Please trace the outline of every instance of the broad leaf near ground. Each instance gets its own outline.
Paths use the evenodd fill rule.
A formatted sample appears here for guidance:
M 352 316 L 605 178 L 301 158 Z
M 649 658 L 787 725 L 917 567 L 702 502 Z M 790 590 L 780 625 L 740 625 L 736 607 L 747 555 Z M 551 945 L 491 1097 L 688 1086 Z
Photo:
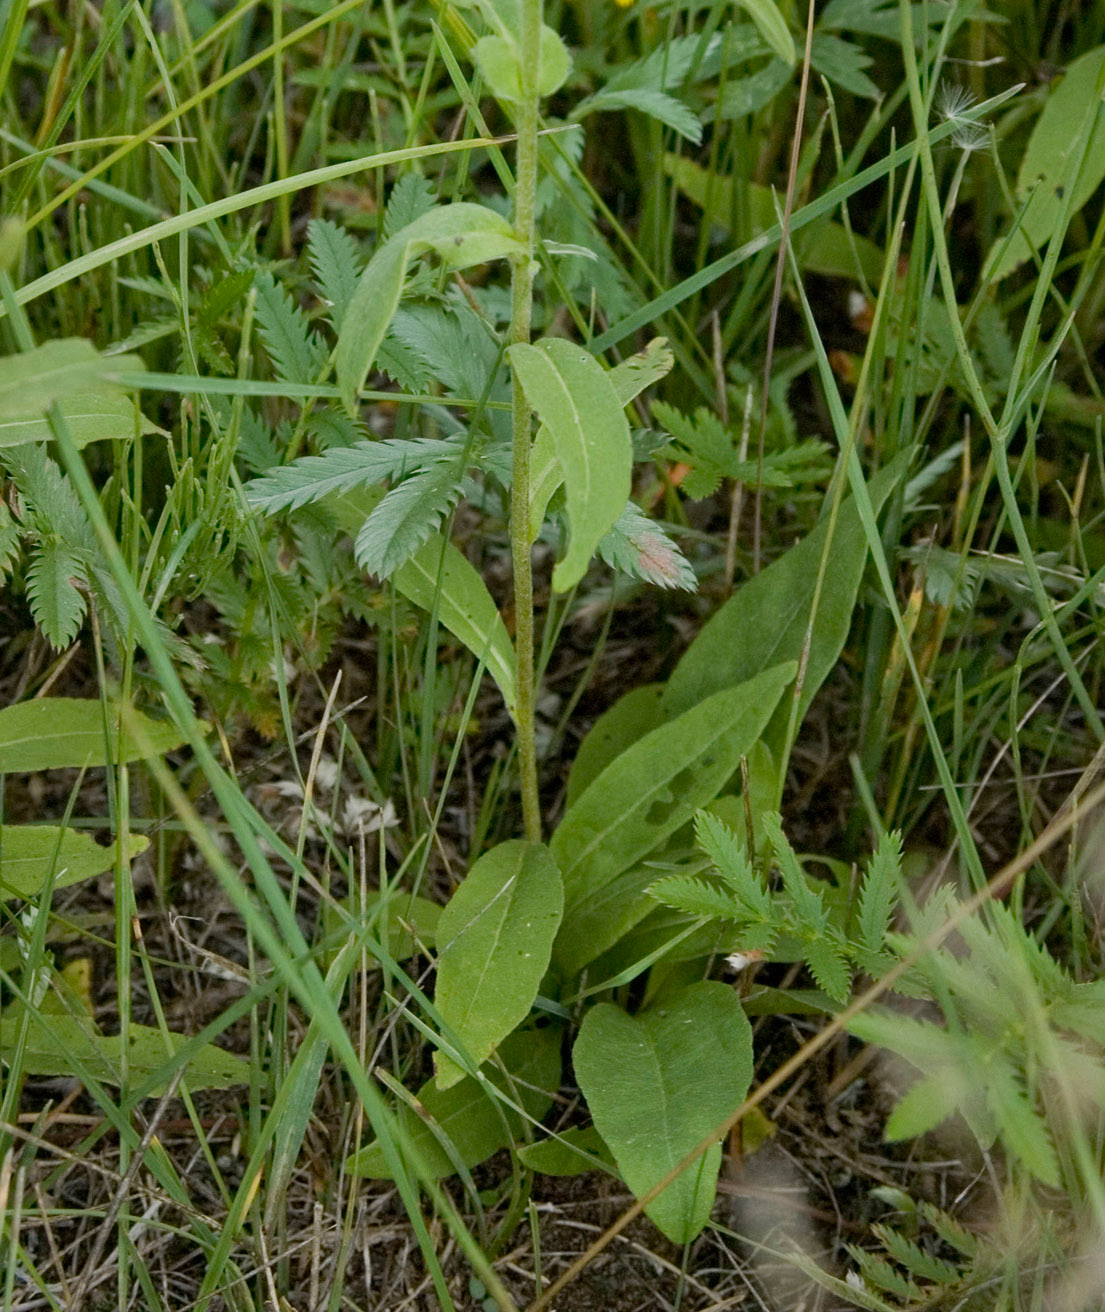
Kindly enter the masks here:
M 57 401 L 75 446 L 80 449 L 95 441 L 126 440 L 139 435 L 166 432 L 143 415 L 132 399 L 120 390 L 100 385 L 83 389 Z M 48 420 L 42 415 L 40 407 L 28 399 L 21 410 L 13 405 L 0 421 L 0 448 L 50 440 L 55 436 Z
M 793 661 L 769 669 L 735 688 L 724 690 L 642 737 L 605 768 L 568 810 L 549 844 L 565 881 L 565 917 L 553 952 L 561 973 L 572 975 L 608 948 L 654 908 L 645 890 L 656 879 L 656 872 L 636 865 L 721 792 L 764 730 L 797 669 Z
M 1097 115 L 1091 138 L 1071 197 L 1072 213 L 1079 211 L 1105 178 L 1105 111 L 1100 111 L 1100 98 L 1095 92 L 1105 59 L 1105 44 L 1087 52 L 1070 64 L 1061 80 L 1050 93 L 1031 136 L 1018 173 L 1016 199 L 1026 206 L 1017 229 L 1009 239 L 999 238 L 989 255 L 982 279 L 1000 280 L 1018 267 L 1050 238 L 1068 203 L 1062 192 L 1073 161 L 1072 153 L 1085 149 L 1085 126 Z
M 559 1134 L 521 1148 L 518 1153 L 519 1160 L 529 1169 L 541 1174 L 558 1177 L 569 1177 L 613 1167 L 613 1158 L 595 1127 L 591 1125 L 584 1127 L 570 1127 Z
M 494 1096 L 494 1089 L 504 1094 L 536 1122 L 547 1112 L 561 1081 L 561 1030 L 552 1026 L 541 1029 L 514 1032 L 501 1044 L 498 1055 L 510 1077 L 493 1064 L 483 1068 L 484 1081 L 468 1075 L 447 1090 L 440 1090 L 432 1077 L 414 1095 L 415 1108 L 404 1103 L 397 1109 L 400 1133 L 414 1147 L 434 1179 L 455 1174 L 457 1162 L 469 1169 L 522 1137 L 523 1115 Z M 348 1157 L 345 1168 L 353 1175 L 376 1179 L 392 1178 L 382 1150 L 376 1141 Z
M 436 608 L 440 623 L 482 661 L 497 684 L 512 716 L 515 708 L 515 665 L 513 651 L 505 624 L 480 574 L 454 544 L 435 532 L 394 574 L 393 581 L 399 592 L 427 612 Z
M 631 1190 L 640 1198 L 656 1185 L 697 1145 L 718 1128 L 746 1097 L 753 1070 L 752 1032 L 734 990 L 716 981 L 689 984 L 656 1007 L 632 1017 L 612 1003 L 602 1003 L 586 1014 L 573 1050 L 573 1066 L 596 1125 Z M 672 1182 L 645 1210 L 666 1236 L 678 1245 L 690 1242 L 706 1224 L 714 1200 L 721 1153 L 716 1144 Z
M 353 412 L 358 391 L 362 387 L 400 301 L 408 265 L 419 253 L 434 251 L 450 271 L 517 254 L 522 249 L 508 221 L 490 209 L 466 201 L 433 208 L 385 241 L 377 250 L 357 284 L 340 325 L 335 360 L 338 384 L 345 406 Z
M 435 1005 L 446 1028 L 454 1034 L 477 1066 L 487 1059 L 499 1043 L 527 1017 L 550 961 L 552 945 L 563 911 L 563 888 L 559 872 L 546 846 L 523 841 L 507 841 L 492 849 L 475 862 L 442 912 L 437 928 L 438 959 Z M 440 1051 L 435 1056 L 438 1087 L 445 1090 L 463 1079 L 463 1069 Z
M 101 357 L 90 342 L 80 338 L 63 338 L 43 344 L 23 353 L 4 357 L 0 384 L 0 423 L 44 416 L 51 405 L 92 389 L 99 390 L 110 388 L 110 376 L 120 372 L 132 372 L 145 368 L 138 356 Z
M 20 773 L 70 767 L 95 767 L 110 763 L 122 764 L 171 751 L 183 742 L 183 737 L 173 724 L 152 719 L 128 708 L 121 752 L 119 735 L 120 705 L 110 703 L 105 711 L 99 699 L 45 698 L 27 701 L 0 710 L 0 773 Z
M 603 366 L 583 348 L 564 339 L 549 338 L 536 345 L 516 344 L 507 353 L 528 400 L 550 435 L 565 482 L 570 539 L 566 556 L 554 567 L 553 588 L 565 592 L 582 579 L 597 546 L 622 513 L 631 488 L 632 443 L 621 399 Z
M 567 807 L 571 808 L 584 791 L 611 762 L 648 732 L 663 723 L 661 708 L 664 684 L 654 683 L 633 689 L 624 695 L 599 717 L 580 744 L 570 768 L 566 801 Z
M 713 615 L 690 646 L 668 682 L 663 704 L 667 715 L 679 714 L 724 687 L 735 685 L 782 661 L 800 660 L 807 639 L 820 562 L 828 540 L 828 520 L 823 518 L 814 530 L 771 565 L 741 585 L 734 596 Z M 853 497 L 842 503 L 829 549 L 831 557 L 822 586 L 799 706 L 799 720 L 839 657 L 848 634 L 868 551 L 867 539 Z M 906 475 L 909 455 L 902 454 L 869 482 L 868 491 L 875 514 Z M 775 748 L 779 732 L 769 734 L 769 744 Z M 790 715 L 788 706 L 779 713 Z
M 115 1086 L 121 1083 L 121 1048 L 126 1043 L 128 1079 L 131 1088 L 140 1085 L 158 1072 L 165 1072 L 150 1090 L 150 1096 L 159 1096 L 168 1086 L 175 1066 L 174 1057 L 189 1037 L 133 1023 L 125 1035 L 100 1035 L 90 1022 L 71 1016 L 51 1013 L 44 1017 L 31 1014 L 26 1045 L 22 1052 L 21 1068 L 26 1075 L 69 1076 L 78 1075 L 77 1061 L 98 1081 Z M 250 1066 L 242 1059 L 211 1044 L 201 1046 L 187 1062 L 185 1079 L 189 1089 L 225 1088 L 250 1082 Z M 12 1058 L 24 1015 L 23 1004 L 15 1002 L 0 1015 L 0 1057 Z
M 51 870 L 55 871 L 54 888 L 62 888 L 96 876 L 114 867 L 118 845 L 100 846 L 92 836 L 69 829 L 43 825 L 2 825 L 0 829 L 0 898 L 33 898 L 47 883 Z M 122 860 L 129 862 L 146 849 L 149 841 L 143 836 L 129 835 Z

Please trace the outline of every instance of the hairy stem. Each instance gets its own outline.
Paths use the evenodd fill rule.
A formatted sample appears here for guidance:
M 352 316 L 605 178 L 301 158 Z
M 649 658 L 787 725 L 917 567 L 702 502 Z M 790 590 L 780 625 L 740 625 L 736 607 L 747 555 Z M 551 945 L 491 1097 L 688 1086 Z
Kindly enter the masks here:
M 513 473 L 511 503 L 511 536 L 514 589 L 517 677 L 516 718 L 525 837 L 533 841 L 541 841 L 541 821 L 537 779 L 534 706 L 534 624 L 532 568 L 528 526 L 530 479 L 531 412 L 516 374 L 513 381 Z M 537 180 L 538 69 L 543 0 L 523 0 L 521 54 L 523 94 L 516 112 L 517 148 L 514 220 L 516 235 L 523 247 L 514 260 L 512 274 L 512 318 L 510 328 L 510 344 L 529 343 L 534 271 L 533 255 Z

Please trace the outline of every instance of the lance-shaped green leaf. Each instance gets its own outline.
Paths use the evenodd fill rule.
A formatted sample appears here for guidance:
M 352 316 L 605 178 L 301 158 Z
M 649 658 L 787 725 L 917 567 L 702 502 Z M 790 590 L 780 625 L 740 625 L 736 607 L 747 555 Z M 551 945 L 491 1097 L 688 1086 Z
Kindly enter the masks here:
M 709 620 L 685 654 L 669 680 L 664 698 L 666 714 L 677 714 L 724 687 L 733 686 L 782 661 L 800 659 L 806 642 L 816 593 L 820 559 L 828 544 L 828 524 L 825 518 L 802 541 L 744 584 Z M 831 553 L 814 619 L 799 711 L 800 718 L 839 657 L 848 634 L 869 548 L 853 497 L 842 504 L 828 549 Z M 867 488 L 876 515 L 907 471 L 909 456 L 904 453 L 873 478 Z M 780 710 L 780 715 L 789 715 L 789 707 Z
M 75 445 L 80 449 L 95 441 L 131 439 L 137 435 L 166 432 L 143 415 L 132 399 L 120 390 L 99 385 L 65 396 L 58 404 Z M 48 420 L 32 397 L 28 397 L 21 414 L 15 407 L 9 407 L 7 415 L 0 420 L 0 448 L 50 440 L 54 435 Z
M 553 587 L 558 591 L 568 590 L 581 579 L 600 540 L 620 516 L 631 489 L 632 443 L 621 399 L 603 366 L 581 347 L 564 339 L 550 338 L 536 345 L 516 344 L 507 353 L 531 405 L 549 432 L 564 477 L 570 533 L 567 555 L 554 568 Z
M 90 835 L 68 829 L 43 825 L 0 825 L 0 900 L 15 897 L 24 899 L 34 897 L 46 884 L 51 873 L 55 871 L 54 888 L 65 887 L 93 877 L 113 868 L 119 843 L 101 847 Z M 123 860 L 130 861 L 146 849 L 148 841 L 144 836 L 128 835 Z
M 563 887 L 558 869 L 546 846 L 523 841 L 508 841 L 497 846 L 476 861 L 442 913 L 437 928 L 438 959 L 435 1004 L 442 1019 L 477 1065 L 489 1057 L 498 1044 L 527 1017 L 550 961 L 553 940 L 563 912 Z M 438 1088 L 447 1089 L 463 1079 L 464 1071 L 440 1051 L 435 1056 Z
M 132 1023 L 125 1035 L 100 1035 L 90 1020 L 68 1015 L 32 1015 L 20 1063 L 25 1074 L 61 1076 L 77 1074 L 76 1061 L 104 1084 L 121 1084 L 121 1053 L 125 1043 L 129 1083 L 134 1087 L 161 1072 L 149 1095 L 158 1096 L 169 1086 L 171 1074 L 180 1063 L 175 1057 L 189 1037 Z M 250 1068 L 246 1061 L 209 1043 L 198 1048 L 186 1062 L 186 1082 L 189 1088 L 225 1088 L 249 1082 Z M 23 1003 L 15 1002 L 0 1015 L 0 1057 L 11 1059 L 24 1015 Z
M 522 249 L 507 219 L 485 207 L 464 201 L 431 209 L 380 245 L 358 282 L 341 323 L 335 360 L 338 385 L 347 408 L 353 411 L 357 393 L 363 385 L 401 299 L 407 267 L 416 256 L 429 250 L 437 254 L 448 269 L 460 269 L 517 253 Z
M 4 358 L 0 383 L 0 422 L 11 420 L 22 421 L 45 414 L 51 405 L 89 389 L 106 390 L 110 388 L 110 376 L 119 372 L 142 370 L 145 364 L 135 355 L 102 357 L 89 341 L 78 338 L 65 338 L 43 344 L 23 353 Z
M 689 985 L 655 1007 L 632 1017 L 611 1003 L 600 1004 L 586 1015 L 573 1051 L 573 1066 L 597 1127 L 631 1190 L 640 1198 L 656 1185 L 697 1145 L 719 1127 L 746 1097 L 753 1072 L 752 1032 L 734 990 L 718 982 L 700 982 Z M 721 1146 L 716 1144 L 672 1182 L 645 1210 L 666 1237 L 679 1244 L 690 1242 L 706 1224 L 714 1201 Z
M 1067 203 L 1063 190 L 1075 153 L 1085 153 L 1071 200 L 1071 213 L 1079 211 L 1105 178 L 1105 113 L 1098 113 L 1099 101 L 1094 94 L 1105 58 L 1105 45 L 1101 45 L 1074 59 L 1059 82 L 1054 84 L 1032 133 L 1018 173 L 1016 197 L 1026 207 L 1012 236 L 999 238 L 990 252 L 982 277 L 996 281 L 1008 275 L 1045 243 L 1061 220 Z M 1092 129 L 1092 137 L 1087 150 L 1084 136 Z
M 439 621 L 481 661 L 496 682 L 512 715 L 515 707 L 515 665 L 513 651 L 505 624 L 480 574 L 454 545 L 438 533 L 434 533 L 393 575 L 393 581 L 400 592 L 416 605 L 430 612 L 436 604 Z
M 645 890 L 655 881 L 656 871 L 637 864 L 718 795 L 739 768 L 740 757 L 750 753 L 797 669 L 790 661 L 765 672 L 735 688 L 724 690 L 642 737 L 604 769 L 569 809 L 549 844 L 565 881 L 565 916 L 554 950 L 556 964 L 564 975 L 574 974 L 613 944 L 654 908 Z
M 130 708 L 124 720 L 125 730 L 120 751 L 120 706 L 110 703 L 106 709 L 95 699 L 43 698 L 23 702 L 0 710 L 0 773 L 18 773 L 68 767 L 96 767 L 110 762 L 122 764 L 166 752 L 180 745 L 184 739 L 173 724 L 155 721 Z
M 547 426 L 542 423 L 537 432 L 530 458 L 529 534 L 531 543 L 539 536 L 550 499 L 564 481 L 564 473 L 559 461 L 555 442 Z M 643 350 L 622 361 L 609 371 L 608 377 L 623 407 L 643 391 L 658 382 L 670 372 L 674 362 L 674 355 L 665 338 L 659 337 L 651 340 Z
M 501 1044 L 498 1056 L 508 1075 L 496 1064 L 485 1067 L 482 1080 L 467 1076 L 447 1090 L 440 1090 L 435 1079 L 428 1080 L 411 1100 L 398 1106 L 399 1127 L 404 1139 L 410 1142 L 435 1179 L 454 1174 L 458 1164 L 471 1168 L 521 1137 L 524 1123 L 520 1109 L 536 1122 L 548 1111 L 560 1082 L 561 1056 L 561 1031 L 552 1026 L 541 1029 L 514 1032 Z M 376 1141 L 349 1157 L 345 1168 L 353 1175 L 377 1179 L 392 1178 L 382 1149 Z M 496 1090 L 516 1105 L 510 1106 L 495 1097 Z

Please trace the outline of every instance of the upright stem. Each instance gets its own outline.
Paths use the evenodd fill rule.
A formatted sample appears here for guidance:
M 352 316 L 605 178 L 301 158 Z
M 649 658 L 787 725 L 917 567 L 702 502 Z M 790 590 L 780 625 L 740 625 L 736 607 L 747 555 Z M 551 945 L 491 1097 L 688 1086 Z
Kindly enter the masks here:
M 534 623 L 532 570 L 529 531 L 531 412 L 516 374 L 513 381 L 513 472 L 511 502 L 511 539 L 514 582 L 516 671 L 516 719 L 521 779 L 524 831 L 529 841 L 541 841 L 541 821 L 537 779 L 534 694 Z M 537 177 L 538 71 L 543 0 L 523 0 L 521 55 L 523 94 L 516 112 L 517 149 L 514 220 L 516 236 L 523 247 L 513 262 L 510 344 L 529 343 L 534 270 L 533 258 Z

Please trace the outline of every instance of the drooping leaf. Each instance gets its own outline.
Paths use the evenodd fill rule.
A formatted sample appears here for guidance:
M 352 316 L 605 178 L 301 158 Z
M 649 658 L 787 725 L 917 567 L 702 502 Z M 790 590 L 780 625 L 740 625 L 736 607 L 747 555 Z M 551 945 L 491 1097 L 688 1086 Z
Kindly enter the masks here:
M 51 405 L 79 393 L 109 387 L 111 375 L 122 372 L 132 372 L 145 368 L 138 356 L 101 357 L 90 342 L 75 337 L 48 342 L 20 354 L 5 357 L 0 375 L 0 423 L 12 419 L 23 421 L 30 417 L 44 415 Z
M 386 479 L 402 477 L 458 452 L 455 444 L 435 439 L 385 440 L 360 442 L 351 447 L 332 447 L 321 455 L 301 457 L 290 465 L 275 467 L 245 485 L 246 496 L 251 505 L 269 514 L 284 510 L 294 510 L 329 496 Z
M 766 671 L 738 687 L 721 692 L 641 738 L 604 769 L 568 810 L 549 844 L 563 876 L 566 896 L 564 921 L 554 949 L 554 958 L 563 974 L 572 975 L 605 950 L 653 908 L 645 892 L 656 873 L 636 865 L 719 794 L 767 724 L 796 668 L 792 662 Z
M 352 412 L 357 394 L 362 387 L 401 298 L 407 267 L 411 260 L 424 251 L 434 251 L 449 269 L 459 269 L 512 255 L 521 249 L 509 222 L 494 211 L 472 203 L 458 202 L 429 210 L 382 243 L 361 276 L 341 324 L 335 361 L 339 388 L 346 407 Z
M 514 712 L 516 695 L 514 653 L 504 621 L 480 574 L 454 545 L 435 532 L 396 571 L 393 578 L 396 588 L 412 602 L 428 612 L 436 605 L 439 621 L 483 663 L 499 687 L 509 711 Z
M 0 829 L 0 898 L 33 898 L 46 884 L 53 868 L 55 888 L 62 888 L 94 877 L 114 867 L 118 845 L 101 846 L 91 835 L 47 825 L 2 825 Z M 128 839 L 123 858 L 128 863 L 146 849 L 149 841 L 143 836 L 131 834 Z
M 447 1177 L 456 1171 L 453 1158 L 470 1168 L 522 1137 L 523 1117 L 513 1108 L 494 1100 L 494 1089 L 504 1094 L 536 1121 L 549 1109 L 560 1081 L 561 1032 L 553 1026 L 513 1033 L 500 1045 L 498 1057 L 510 1075 L 504 1075 L 495 1062 L 483 1069 L 484 1080 L 468 1076 L 444 1091 L 432 1077 L 414 1095 L 418 1111 L 404 1103 L 398 1108 L 399 1129 L 412 1143 L 434 1178 Z M 349 1157 L 345 1168 L 353 1175 L 376 1179 L 391 1179 L 382 1149 L 374 1142 Z
M 29 1075 L 70 1076 L 77 1074 L 77 1060 L 101 1082 L 115 1086 L 121 1083 L 121 1051 L 125 1043 L 129 1084 L 136 1087 L 160 1071 L 166 1072 L 149 1091 L 154 1098 L 164 1092 L 178 1063 L 173 1057 L 189 1039 L 184 1034 L 164 1033 L 157 1029 L 132 1023 L 125 1035 L 100 1035 L 90 1020 L 52 1013 L 45 1017 L 31 1015 L 27 1043 L 22 1052 L 21 1069 Z M 246 1061 L 211 1044 L 201 1046 L 187 1061 L 186 1083 L 191 1089 L 226 1088 L 249 1082 L 250 1068 Z M 25 1009 L 19 1002 L 8 1006 L 0 1017 L 0 1056 L 11 1059 Z
M 0 773 L 22 773 L 68 767 L 93 767 L 111 763 L 126 763 L 171 751 L 184 740 L 173 723 L 155 721 L 130 708 L 123 722 L 127 728 L 119 751 L 120 706 L 109 702 L 105 710 L 98 699 L 42 698 L 19 703 L 0 710 Z
M 507 352 L 529 401 L 549 432 L 564 478 L 571 537 L 567 553 L 554 569 L 552 586 L 559 591 L 569 590 L 581 579 L 599 542 L 617 520 L 629 496 L 632 459 L 632 446 L 622 402 L 606 371 L 592 355 L 567 340 L 552 338 L 535 345 L 517 344 Z
M 733 989 L 714 981 L 691 984 L 655 1007 L 632 1018 L 615 1005 L 604 1002 L 587 1013 L 573 1050 L 573 1066 L 598 1130 L 635 1196 L 642 1197 L 734 1111 L 746 1096 L 752 1074 L 752 1032 Z M 671 1241 L 681 1244 L 690 1242 L 706 1224 L 713 1203 L 721 1150 L 717 1144 L 673 1181 L 647 1208 L 648 1215 Z
M 564 480 L 564 473 L 558 458 L 556 444 L 547 426 L 542 424 L 539 428 L 531 451 L 529 513 L 530 540 L 534 542 L 540 533 L 549 502 Z M 674 355 L 665 338 L 651 339 L 644 349 L 620 362 L 610 370 L 608 376 L 623 406 L 667 375 L 674 364 Z
M 555 863 L 544 845 L 508 840 L 477 859 L 443 911 L 437 927 L 438 961 L 434 1005 L 477 1065 L 486 1060 L 502 1040 L 526 1019 L 549 964 L 553 940 L 563 912 L 563 885 Z M 438 1088 L 447 1089 L 463 1078 L 464 1070 L 440 1051 L 435 1054 Z

